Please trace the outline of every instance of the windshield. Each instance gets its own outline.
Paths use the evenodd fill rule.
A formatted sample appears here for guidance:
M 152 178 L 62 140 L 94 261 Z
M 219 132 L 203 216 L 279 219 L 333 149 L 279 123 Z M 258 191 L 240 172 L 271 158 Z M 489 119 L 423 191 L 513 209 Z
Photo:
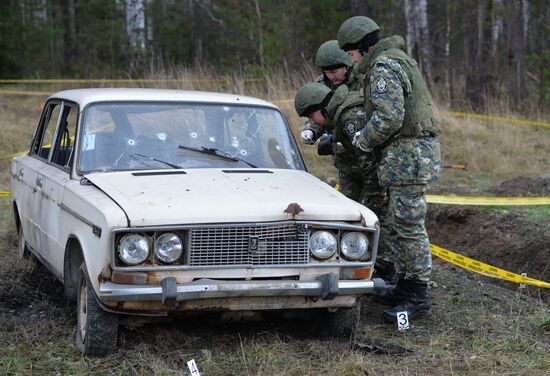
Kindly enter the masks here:
M 82 172 L 148 169 L 197 168 L 263 168 L 304 169 L 302 160 L 282 115 L 278 110 L 261 107 L 217 104 L 175 103 L 152 103 L 123 103 L 95 104 L 88 107 L 83 115 L 78 169 Z

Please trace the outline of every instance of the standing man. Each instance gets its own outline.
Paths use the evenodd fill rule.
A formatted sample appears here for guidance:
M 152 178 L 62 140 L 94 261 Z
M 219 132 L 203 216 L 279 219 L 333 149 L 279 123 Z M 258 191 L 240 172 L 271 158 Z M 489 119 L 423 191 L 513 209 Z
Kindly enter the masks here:
M 410 318 L 431 316 L 431 305 L 428 285 L 431 271 L 431 256 L 428 237 L 425 227 L 426 205 L 426 185 L 438 177 L 441 163 L 440 146 L 437 138 L 439 131 L 432 111 L 429 92 L 415 60 L 407 55 L 403 38 L 396 36 L 380 39 L 378 35 L 380 28 L 372 19 L 362 16 L 354 16 L 345 21 L 338 31 L 339 46 L 359 62 L 359 72 L 365 74 L 364 88 L 365 114 L 371 114 L 362 130 L 355 135 L 353 144 L 363 152 L 372 153 L 379 159 L 378 172 L 379 183 L 387 189 L 389 198 L 388 227 L 393 254 L 399 279 L 396 286 L 380 301 L 394 307 L 384 311 L 384 319 L 396 322 L 398 312 L 407 311 Z

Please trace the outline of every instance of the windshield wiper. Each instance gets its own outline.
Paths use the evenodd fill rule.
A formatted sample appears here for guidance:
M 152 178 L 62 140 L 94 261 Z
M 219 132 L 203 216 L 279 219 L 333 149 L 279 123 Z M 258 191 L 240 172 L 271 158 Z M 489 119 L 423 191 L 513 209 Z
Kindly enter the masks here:
M 182 169 L 182 167 L 178 165 L 152 157 L 145 155 L 137 153 L 134 153 L 130 155 L 130 157 L 135 158 L 135 156 L 141 157 L 147 159 L 164 164 L 171 167 L 175 169 Z
M 192 147 L 183 145 L 179 145 L 179 149 L 189 150 L 205 154 L 216 156 L 227 160 L 234 161 L 239 161 L 244 163 L 248 165 L 253 168 L 257 168 L 257 166 L 245 160 L 226 152 L 216 148 L 210 148 L 203 146 L 199 148 Z

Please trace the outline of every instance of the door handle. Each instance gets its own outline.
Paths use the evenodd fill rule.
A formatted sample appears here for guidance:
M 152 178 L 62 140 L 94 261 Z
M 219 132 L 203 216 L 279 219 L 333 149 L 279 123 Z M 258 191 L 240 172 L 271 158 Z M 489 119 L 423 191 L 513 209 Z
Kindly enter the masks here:
M 36 180 L 36 184 L 38 187 L 42 187 L 43 183 L 43 181 L 42 177 L 38 177 Z
M 22 167 L 19 171 L 19 177 L 22 178 L 23 178 L 24 174 L 24 170 Z

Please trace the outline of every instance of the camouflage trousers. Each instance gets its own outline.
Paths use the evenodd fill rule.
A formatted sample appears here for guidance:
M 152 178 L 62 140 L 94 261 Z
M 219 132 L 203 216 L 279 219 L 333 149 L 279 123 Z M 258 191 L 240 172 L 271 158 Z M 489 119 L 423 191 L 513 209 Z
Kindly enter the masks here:
M 363 160 L 361 164 L 342 163 L 344 161 L 336 155 L 333 161 L 335 166 L 339 172 L 339 178 L 340 190 L 345 196 L 366 206 L 376 214 L 380 222 L 381 227 L 378 248 L 378 254 L 376 264 L 376 268 L 382 270 L 393 270 L 394 264 L 392 246 L 389 242 L 390 236 L 388 229 L 388 210 L 389 199 L 387 193 L 387 188 L 381 187 L 378 181 L 377 164 L 375 160 Z
M 388 186 L 389 202 L 387 224 L 390 247 L 393 251 L 393 257 L 398 275 L 402 278 L 424 282 L 429 282 L 432 264 L 428 235 L 425 226 L 425 219 L 427 210 L 426 197 L 426 185 L 416 185 Z

